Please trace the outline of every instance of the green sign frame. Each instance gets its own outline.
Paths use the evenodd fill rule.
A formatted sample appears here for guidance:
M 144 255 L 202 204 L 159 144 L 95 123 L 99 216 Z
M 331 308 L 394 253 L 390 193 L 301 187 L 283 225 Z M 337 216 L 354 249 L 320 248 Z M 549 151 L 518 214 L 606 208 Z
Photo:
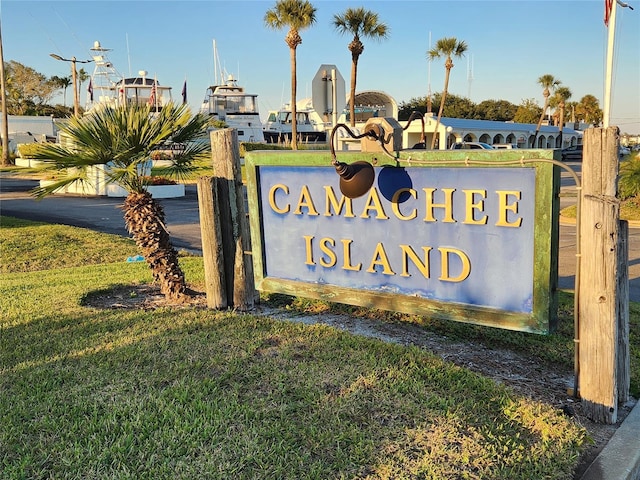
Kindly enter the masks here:
M 245 173 L 247 189 L 255 283 L 258 290 L 352 305 L 431 317 L 512 330 L 541 334 L 547 334 L 555 329 L 557 320 L 560 167 L 554 164 L 554 150 L 531 149 L 527 150 L 465 151 L 430 151 L 410 150 L 398 152 L 394 159 L 383 153 L 343 151 L 337 153 L 337 160 L 348 164 L 364 160 L 377 167 L 390 166 L 402 166 L 408 168 L 520 168 L 524 166 L 535 169 L 535 192 L 533 248 L 534 254 L 532 311 L 523 313 L 423 298 L 381 291 L 373 291 L 312 282 L 304 282 L 267 276 L 265 268 L 265 253 L 269 246 L 265 244 L 260 195 L 260 166 L 308 167 L 313 166 L 331 166 L 332 157 L 328 150 L 303 151 L 265 150 L 248 152 L 245 157 Z

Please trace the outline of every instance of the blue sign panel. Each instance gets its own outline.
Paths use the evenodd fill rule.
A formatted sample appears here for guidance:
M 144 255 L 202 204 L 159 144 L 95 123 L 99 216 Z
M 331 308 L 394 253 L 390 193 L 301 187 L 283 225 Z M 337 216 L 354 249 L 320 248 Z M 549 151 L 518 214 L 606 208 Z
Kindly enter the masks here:
M 333 167 L 257 165 L 258 189 L 262 223 L 264 270 L 265 277 L 404 295 L 413 297 L 523 313 L 532 313 L 534 289 L 534 245 L 536 168 L 423 168 L 377 167 L 374 187 L 362 197 L 349 199 L 341 195 L 338 176 Z

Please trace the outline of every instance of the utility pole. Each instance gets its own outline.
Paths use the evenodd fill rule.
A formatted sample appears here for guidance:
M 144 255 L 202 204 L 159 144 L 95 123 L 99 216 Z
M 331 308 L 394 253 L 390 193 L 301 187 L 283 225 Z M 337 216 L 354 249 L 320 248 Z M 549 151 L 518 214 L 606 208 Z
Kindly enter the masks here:
M 66 59 L 56 54 L 50 54 L 51 57 L 57 60 L 63 61 L 70 62 L 72 66 L 72 77 L 74 100 L 74 116 L 79 116 L 79 95 L 77 81 L 77 76 L 76 63 L 89 63 L 93 60 L 82 61 L 78 61 L 75 56 L 70 59 Z
M 8 126 L 8 111 L 6 99 L 6 83 L 3 52 L 1 30 L 1 24 L 0 27 L 0 91 L 1 89 L 0 100 L 2 103 L 2 160 L 0 163 L 3 165 L 9 165 L 9 149 Z

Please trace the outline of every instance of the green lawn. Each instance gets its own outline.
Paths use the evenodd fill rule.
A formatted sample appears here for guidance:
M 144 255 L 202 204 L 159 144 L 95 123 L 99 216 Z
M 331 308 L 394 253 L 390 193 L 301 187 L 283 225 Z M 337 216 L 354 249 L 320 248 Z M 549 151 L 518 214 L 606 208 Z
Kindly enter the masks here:
M 586 429 L 554 407 L 522 398 L 503 385 L 442 360 L 424 350 L 357 336 L 326 326 L 301 324 L 272 318 L 196 308 L 126 309 L 100 309 L 88 307 L 85 300 L 99 291 L 152 281 L 145 263 L 127 263 L 124 257 L 137 252 L 129 240 L 66 227 L 36 224 L 0 217 L 0 479 L 70 478 L 131 479 L 509 479 L 569 479 L 589 441 Z M 500 338 L 515 349 L 532 348 L 542 360 L 572 362 L 571 335 L 563 330 L 547 337 L 522 334 L 515 338 L 493 329 L 407 318 L 423 327 L 490 344 Z M 201 257 L 180 258 L 189 283 L 198 288 L 205 281 Z M 634 372 L 638 371 L 637 309 L 631 308 L 634 324 Z M 329 308 L 294 299 L 289 309 Z M 570 318 L 569 295 L 564 295 L 564 316 Z M 28 262 L 22 247 L 31 238 Z M 382 315 L 378 312 L 352 311 L 357 315 Z M 637 374 L 632 381 L 637 392 Z

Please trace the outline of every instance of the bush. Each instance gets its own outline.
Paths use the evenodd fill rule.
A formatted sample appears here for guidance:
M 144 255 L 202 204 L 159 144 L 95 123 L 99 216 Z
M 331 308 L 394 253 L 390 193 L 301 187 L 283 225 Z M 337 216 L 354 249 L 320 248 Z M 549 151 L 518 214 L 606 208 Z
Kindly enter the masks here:
M 145 176 L 142 180 L 145 185 L 153 186 L 168 185 L 175 185 L 178 183 L 171 179 L 165 177 L 157 176 Z
M 640 159 L 636 158 L 621 163 L 618 186 L 619 196 L 621 200 L 625 200 L 631 198 L 640 196 Z
M 32 158 L 40 147 L 39 143 L 28 143 L 24 144 L 18 144 L 17 148 L 20 158 Z

